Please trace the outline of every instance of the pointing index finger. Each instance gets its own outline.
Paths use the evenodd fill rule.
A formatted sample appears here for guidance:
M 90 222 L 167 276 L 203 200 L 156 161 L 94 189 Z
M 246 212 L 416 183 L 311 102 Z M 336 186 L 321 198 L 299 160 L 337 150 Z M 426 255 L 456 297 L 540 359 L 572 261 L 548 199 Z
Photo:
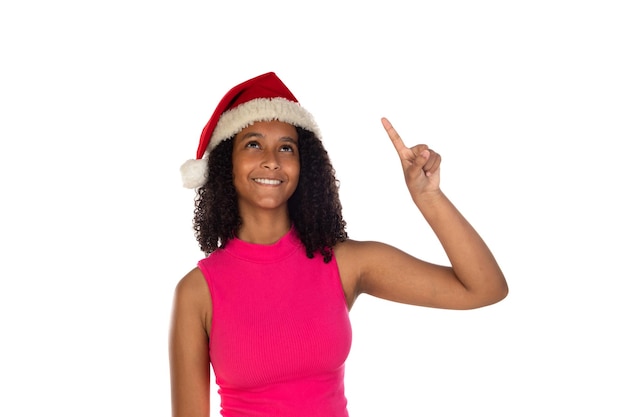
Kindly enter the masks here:
M 392 125 L 387 118 L 383 117 L 381 121 L 383 125 L 396 150 L 399 154 L 402 150 L 406 149 L 406 147 L 400 136 Z

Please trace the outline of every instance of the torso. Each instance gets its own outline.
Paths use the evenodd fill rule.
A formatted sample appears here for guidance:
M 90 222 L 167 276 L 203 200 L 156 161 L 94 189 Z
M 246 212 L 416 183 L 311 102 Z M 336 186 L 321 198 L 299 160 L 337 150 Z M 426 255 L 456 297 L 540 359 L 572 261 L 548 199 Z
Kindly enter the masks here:
M 355 241 L 348 240 L 337 244 L 334 250 L 334 255 L 336 258 L 345 297 L 348 308 L 352 307 L 358 295 L 358 263 L 354 260 L 358 258 L 355 250 L 358 245 Z M 188 278 L 193 280 L 202 301 L 197 304 L 201 310 L 199 313 L 204 319 L 205 331 L 209 336 L 212 316 L 212 303 L 210 293 L 204 277 L 201 271 L 196 267 L 191 272 Z
M 300 243 L 292 233 L 275 245 L 269 246 L 250 244 L 237 239 L 230 242 L 225 249 L 214 253 L 199 263 L 199 269 L 193 276 L 205 279 L 209 289 L 204 291 L 205 302 L 203 308 L 205 330 L 209 338 L 212 359 L 225 410 L 245 404 L 254 408 L 266 403 L 256 393 L 263 392 L 271 399 L 289 392 L 306 388 L 312 397 L 343 392 L 343 363 L 348 354 L 351 337 L 346 295 L 353 298 L 354 290 L 346 287 L 336 258 L 325 264 L 319 255 L 308 260 Z M 326 399 L 317 404 L 328 408 L 341 407 L 345 399 L 339 397 L 331 401 Z M 305 405 L 304 399 L 294 399 L 294 401 L 279 403 L 282 411 L 297 404 Z M 342 269 L 351 277 L 355 276 L 348 257 Z M 211 320 L 219 318 L 219 324 L 211 328 Z M 316 382 L 322 374 L 324 383 Z

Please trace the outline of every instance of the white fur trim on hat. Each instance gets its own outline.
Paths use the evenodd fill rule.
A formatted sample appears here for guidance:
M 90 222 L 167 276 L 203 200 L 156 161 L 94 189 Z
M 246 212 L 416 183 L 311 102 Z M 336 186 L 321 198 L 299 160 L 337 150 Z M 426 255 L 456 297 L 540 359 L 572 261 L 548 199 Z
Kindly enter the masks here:
M 209 142 L 205 156 L 221 142 L 237 134 L 242 130 L 255 122 L 277 120 L 297 126 L 313 132 L 317 137 L 321 139 L 320 131 L 312 115 L 298 103 L 279 97 L 274 98 L 260 98 L 251 100 L 223 113 L 220 118 Z
M 208 159 L 205 158 L 201 159 L 191 159 L 185 162 L 180 168 L 182 178 L 184 187 L 189 189 L 198 188 L 204 185 L 206 181 L 208 172 Z

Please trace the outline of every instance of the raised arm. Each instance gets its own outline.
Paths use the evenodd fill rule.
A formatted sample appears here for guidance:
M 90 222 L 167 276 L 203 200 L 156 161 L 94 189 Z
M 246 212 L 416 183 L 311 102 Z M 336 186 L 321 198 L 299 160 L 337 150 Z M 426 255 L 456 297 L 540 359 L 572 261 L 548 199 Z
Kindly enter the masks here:
M 505 278 L 490 250 L 480 236 L 440 189 L 440 156 L 425 144 L 407 148 L 401 138 L 388 120 L 383 118 L 382 123 L 399 156 L 408 189 L 414 202 L 439 239 L 450 261 L 450 266 L 436 265 L 416 258 L 391 246 L 375 242 L 349 242 L 337 248 L 337 254 L 349 302 L 360 293 L 367 293 L 374 296 L 408 304 L 454 309 L 468 309 L 480 307 L 498 302 L 507 295 L 508 289 Z
M 172 413 L 172 417 L 209 417 L 210 405 L 210 379 L 209 366 L 208 331 L 210 323 L 211 307 L 209 291 L 200 270 L 196 268 L 186 275 L 176 287 L 171 322 L 169 347 Z

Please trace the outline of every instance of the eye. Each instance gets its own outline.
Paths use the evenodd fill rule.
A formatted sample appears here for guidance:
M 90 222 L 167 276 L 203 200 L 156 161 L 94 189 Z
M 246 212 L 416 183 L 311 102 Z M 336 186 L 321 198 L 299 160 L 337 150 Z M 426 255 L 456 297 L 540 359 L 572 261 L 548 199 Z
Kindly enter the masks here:
M 283 144 L 285 145 L 281 145 L 279 149 L 281 153 L 282 152 L 294 152 L 294 146 L 289 144 Z
M 245 144 L 245 148 L 249 148 L 258 149 L 260 148 L 260 144 L 256 141 L 250 141 Z

